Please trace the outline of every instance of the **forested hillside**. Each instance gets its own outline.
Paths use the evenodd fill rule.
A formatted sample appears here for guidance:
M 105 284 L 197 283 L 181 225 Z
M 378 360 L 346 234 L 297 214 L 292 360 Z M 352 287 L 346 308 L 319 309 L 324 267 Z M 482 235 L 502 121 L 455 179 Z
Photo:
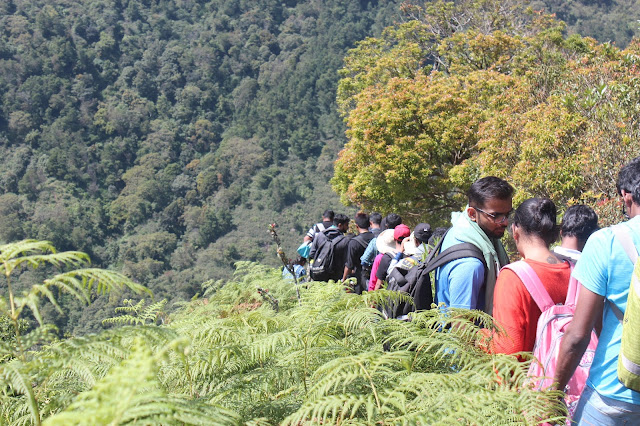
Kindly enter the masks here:
M 49 240 L 60 249 L 77 249 L 89 253 L 95 265 L 115 269 L 150 287 L 158 298 L 168 297 L 171 302 L 192 298 L 205 280 L 229 277 L 234 261 L 248 260 L 277 265 L 266 224 L 276 221 L 287 252 L 292 253 L 304 232 L 326 207 L 347 211 L 329 185 L 336 156 L 347 140 L 345 123 L 336 108 L 336 90 L 344 56 L 360 40 L 381 34 L 384 27 L 413 19 L 398 1 L 375 1 L 115 0 L 6 0 L 0 6 L 0 243 L 29 238 Z M 64 316 L 50 312 L 61 331 L 81 333 L 102 328 L 101 321 L 120 301 L 100 297 L 88 310 L 72 304 Z M 610 2 L 608 8 L 600 7 L 609 29 L 625 28 L 625 38 L 633 31 L 635 9 L 629 9 L 623 26 L 617 21 L 623 2 Z M 568 19 L 595 5 L 586 2 L 547 3 Z M 593 35 L 611 38 L 605 30 Z M 35 277 L 23 275 L 25 284 Z
M 636 9 L 622 2 L 524 2 L 513 0 L 467 0 L 400 5 L 397 1 L 5 0 L 0 5 L 0 271 L 0 424 L 28 424 L 403 424 L 468 423 L 511 424 L 564 423 L 566 410 L 558 391 L 534 392 L 526 376 L 529 361 L 487 352 L 493 335 L 500 332 L 489 316 L 479 311 L 430 309 L 416 313 L 410 321 L 385 320 L 378 308 L 408 297 L 385 289 L 360 295 L 346 292 L 343 284 L 314 282 L 298 286 L 282 278 L 278 262 L 266 225 L 274 222 L 290 256 L 306 229 L 328 207 L 353 213 L 357 207 L 402 213 L 409 225 L 423 218 L 441 224 L 464 202 L 463 191 L 480 174 L 506 177 L 517 188 L 515 202 L 530 196 L 548 196 L 563 206 L 580 200 L 596 206 L 604 224 L 622 219 L 613 180 L 621 163 L 640 153 L 640 42 L 632 39 Z M 591 13 L 607 26 L 597 27 L 581 19 Z M 569 21 L 568 26 L 545 12 L 547 5 Z M 342 206 L 328 180 L 350 206 Z
M 355 42 L 393 22 L 398 9 L 394 1 L 169 1 L 119 0 L 77 1 L 11 0 L 0 4 L 0 137 L 0 240 L 7 242 L 27 237 L 50 240 L 60 249 L 78 249 L 88 252 L 97 265 L 112 267 L 149 286 L 159 296 L 175 300 L 192 298 L 204 280 L 229 276 L 234 262 L 241 259 L 275 262 L 266 224 L 276 221 L 290 250 L 326 207 L 344 210 L 328 185 L 335 156 L 344 142 L 342 121 L 335 110 L 335 88 L 343 55 Z M 98 327 L 106 312 L 96 315 L 104 299 L 76 320 L 84 331 Z
M 569 33 L 575 33 L 593 37 L 602 42 L 612 42 L 618 47 L 624 48 L 630 42 L 631 38 L 638 34 L 640 26 L 640 4 L 634 0 L 606 0 L 602 1 L 586 0 L 534 0 L 531 4 L 534 9 L 543 9 L 555 13 L 557 18 L 567 23 L 567 29 Z

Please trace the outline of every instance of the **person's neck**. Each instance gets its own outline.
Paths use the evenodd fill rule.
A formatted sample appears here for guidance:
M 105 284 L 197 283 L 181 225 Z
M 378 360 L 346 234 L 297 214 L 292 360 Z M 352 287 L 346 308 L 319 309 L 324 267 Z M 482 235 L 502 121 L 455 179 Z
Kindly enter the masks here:
M 358 233 L 360 234 L 364 233 L 369 232 L 369 230 L 365 228 L 362 228 L 358 227 Z
M 568 236 L 566 237 L 562 237 L 561 244 L 560 246 L 564 248 L 574 250 L 581 251 L 580 243 L 579 242 L 577 237 L 573 236 Z
M 633 218 L 637 216 L 640 216 L 640 205 L 633 203 L 632 203 L 630 208 L 628 214 L 630 218 Z
M 529 241 L 520 248 L 520 252 L 524 259 L 536 261 L 546 263 L 556 263 L 557 259 L 551 252 L 547 246 L 541 241 Z

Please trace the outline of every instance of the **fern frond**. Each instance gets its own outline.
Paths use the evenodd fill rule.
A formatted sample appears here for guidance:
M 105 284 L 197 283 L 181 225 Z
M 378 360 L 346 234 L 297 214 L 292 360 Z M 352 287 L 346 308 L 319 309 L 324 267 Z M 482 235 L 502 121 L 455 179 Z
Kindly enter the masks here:
M 28 408 L 31 419 L 34 423 L 40 423 L 40 418 L 39 407 L 34 392 L 32 379 L 26 364 L 18 359 L 14 359 L 1 365 L 0 366 L 0 386 L 4 388 L 6 386 L 13 392 L 24 396 L 24 399 Z
M 306 403 L 296 412 L 287 417 L 281 424 L 285 425 L 316 424 L 374 424 L 376 420 L 372 421 L 376 413 L 375 403 L 372 395 L 352 395 L 341 394 L 326 396 Z M 361 418 L 359 422 L 346 422 L 353 419 L 361 412 L 366 413 L 366 417 L 367 421 Z
M 127 300 L 123 300 L 126 306 L 116 307 L 115 310 L 116 313 L 126 312 L 131 314 L 122 315 L 106 319 L 101 322 L 104 324 L 117 324 L 121 325 L 128 324 L 137 325 L 154 324 L 167 302 L 167 299 L 145 306 L 145 299 L 141 299 L 138 303 L 134 305 L 132 300 Z
M 56 266 L 76 266 L 90 262 L 87 254 L 81 252 L 71 251 L 57 253 L 54 247 L 48 241 L 24 240 L 18 242 L 2 245 L 0 247 L 0 269 L 6 276 L 10 275 L 15 268 L 24 264 L 36 268 L 43 264 L 50 264 Z
M 54 286 L 75 296 L 86 303 L 88 300 L 87 294 L 94 291 L 98 294 L 104 294 L 111 291 L 120 290 L 127 288 L 137 294 L 145 292 L 151 294 L 150 290 L 143 286 L 132 281 L 123 274 L 113 271 L 96 268 L 84 268 L 62 273 L 44 281 L 46 286 Z
M 345 393 L 354 382 L 369 388 L 374 395 L 378 394 L 377 385 L 378 380 L 388 381 L 400 373 L 406 372 L 411 359 L 411 354 L 405 351 L 389 352 L 370 351 L 351 356 L 339 358 L 328 362 L 316 370 L 312 379 L 317 380 L 310 392 L 312 396 L 317 397 L 331 394 L 337 391 Z
M 190 401 L 177 395 L 172 397 L 167 396 L 159 386 L 156 377 L 157 373 L 156 366 L 158 358 L 152 354 L 149 348 L 137 340 L 130 356 L 121 364 L 112 368 L 108 374 L 95 384 L 91 390 L 83 392 L 63 412 L 49 418 L 44 424 L 115 424 L 124 423 L 203 424 L 215 422 L 219 424 L 235 424 L 237 420 L 233 413 L 218 407 L 207 406 L 197 401 Z

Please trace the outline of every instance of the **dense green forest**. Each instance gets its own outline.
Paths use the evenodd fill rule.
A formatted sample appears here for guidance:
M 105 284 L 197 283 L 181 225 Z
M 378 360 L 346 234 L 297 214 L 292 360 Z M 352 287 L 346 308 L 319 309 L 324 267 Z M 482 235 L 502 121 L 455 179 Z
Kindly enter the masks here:
M 602 1 L 588 0 L 579 1 L 571 0 L 533 0 L 530 5 L 535 9 L 545 10 L 554 13 L 558 18 L 566 23 L 568 32 L 593 37 L 601 42 L 610 42 L 623 49 L 638 32 L 640 27 L 640 4 L 633 0 L 606 0 Z
M 340 1 L 147 0 L 10 0 L 0 3 L 0 227 L 0 243 L 32 238 L 50 241 L 61 250 L 85 250 L 96 265 L 120 271 L 173 303 L 193 297 L 206 280 L 230 277 L 235 261 L 246 260 L 278 265 L 266 225 L 276 221 L 287 252 L 292 254 L 302 235 L 326 207 L 353 213 L 354 207 L 343 207 L 329 184 L 335 159 L 347 140 L 345 123 L 337 110 L 336 91 L 344 56 L 363 38 L 380 35 L 385 27 L 412 19 L 398 1 Z M 635 6 L 621 2 L 582 2 L 532 2 L 532 8 L 547 8 L 569 22 L 568 32 L 577 30 L 624 45 L 635 31 Z M 84 333 L 104 328 L 100 321 L 120 302 L 101 296 L 86 310 L 69 298 L 60 301 L 70 307 L 60 315 L 51 307 L 44 309 L 63 333 Z M 20 280 L 26 284 L 43 276 L 27 271 Z M 585 17 L 601 22 L 593 27 Z
M 344 142 L 344 125 L 335 110 L 335 88 L 343 55 L 359 40 L 391 23 L 399 11 L 395 2 L 227 1 L 64 1 L 14 0 L 0 4 L 0 156 L 0 240 L 7 242 L 27 237 L 49 240 L 59 248 L 88 251 L 96 265 L 112 267 L 149 286 L 157 296 L 180 301 L 194 296 L 204 280 L 229 276 L 234 262 L 241 259 L 276 263 L 266 224 L 277 221 L 290 251 L 326 207 L 343 210 L 327 183 L 335 157 Z M 96 313 L 107 301 L 103 299 L 66 327 L 67 318 L 58 318 L 57 323 L 67 331 L 84 332 L 102 327 L 100 321 L 113 307 Z

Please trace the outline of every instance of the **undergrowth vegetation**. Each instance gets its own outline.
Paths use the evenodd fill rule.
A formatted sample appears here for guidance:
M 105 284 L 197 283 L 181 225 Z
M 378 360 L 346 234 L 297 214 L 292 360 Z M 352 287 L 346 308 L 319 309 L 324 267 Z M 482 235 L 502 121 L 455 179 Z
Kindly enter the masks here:
M 52 338 L 51 326 L 40 324 L 24 334 L 24 325 L 12 307 L 32 301 L 34 317 L 39 296 L 50 296 L 35 284 L 30 294 L 38 297 L 11 295 L 8 304 L 3 287 L 2 310 L 15 326 L 12 338 L 1 345 L 0 384 L 0 423 L 9 424 L 310 424 L 534 424 L 544 419 L 561 420 L 564 413 L 556 392 L 535 392 L 526 386 L 527 362 L 521 363 L 511 356 L 488 354 L 479 349 L 484 339 L 480 327 L 494 328 L 490 318 L 481 312 L 452 310 L 445 314 L 438 309 L 417 313 L 410 322 L 386 320 L 375 307 L 398 297 L 384 290 L 360 295 L 347 293 L 339 283 L 317 283 L 300 286 L 299 298 L 293 283 L 282 279 L 279 271 L 258 264 L 240 262 L 233 281 L 204 283 L 202 297 L 192 301 L 167 318 L 162 311 L 164 303 L 125 301 L 125 306 L 108 323 L 118 325 L 98 334 L 59 340 Z M 85 259 L 79 254 L 57 253 L 46 243 L 26 242 L 1 247 L 6 277 L 11 277 L 7 264 L 37 267 L 44 261 L 61 262 L 67 258 Z M 124 278 L 103 270 L 92 279 L 80 279 L 58 289 L 84 294 L 97 287 L 118 296 L 123 286 L 142 291 Z M 82 278 L 82 270 L 62 274 Z M 109 279 L 123 279 L 118 286 Z M 46 287 L 60 278 L 45 281 Z

